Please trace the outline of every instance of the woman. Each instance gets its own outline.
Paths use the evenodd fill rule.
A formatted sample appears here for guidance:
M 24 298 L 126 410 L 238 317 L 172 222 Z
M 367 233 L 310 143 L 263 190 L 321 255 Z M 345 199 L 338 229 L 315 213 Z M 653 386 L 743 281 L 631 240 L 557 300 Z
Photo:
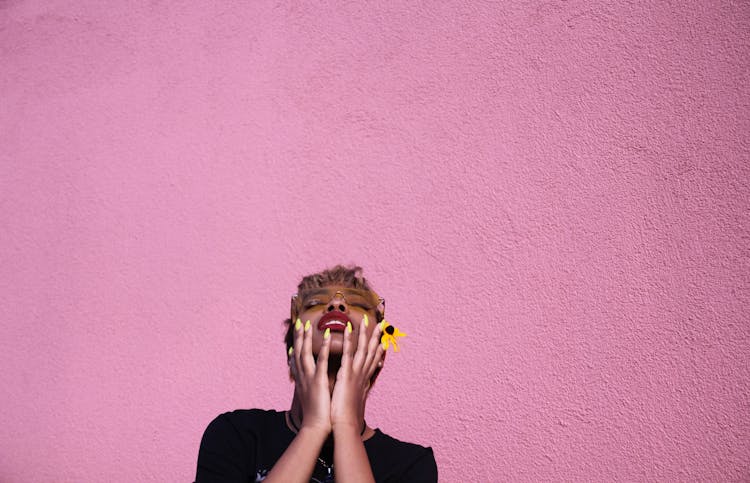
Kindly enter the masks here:
M 254 409 L 224 413 L 212 421 L 204 433 L 199 452 L 196 482 L 306 482 L 310 481 L 365 482 L 382 481 L 437 482 L 437 469 L 431 448 L 400 441 L 368 426 L 365 420 L 366 397 L 384 365 L 386 344 L 380 340 L 384 335 L 392 340 L 394 329 L 384 321 L 384 302 L 371 288 L 358 267 L 337 267 L 304 277 L 292 299 L 291 318 L 286 320 L 287 329 L 286 342 L 290 375 L 296 385 L 290 410 L 282 412 Z

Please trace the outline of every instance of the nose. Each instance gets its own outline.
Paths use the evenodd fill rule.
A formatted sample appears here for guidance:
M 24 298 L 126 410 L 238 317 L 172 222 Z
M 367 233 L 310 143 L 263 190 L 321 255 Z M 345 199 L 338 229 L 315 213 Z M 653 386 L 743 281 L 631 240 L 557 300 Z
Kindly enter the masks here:
M 329 303 L 329 304 L 326 310 L 329 312 L 336 310 L 342 312 L 346 312 L 347 308 L 346 301 L 342 293 L 337 291 L 336 293 Z

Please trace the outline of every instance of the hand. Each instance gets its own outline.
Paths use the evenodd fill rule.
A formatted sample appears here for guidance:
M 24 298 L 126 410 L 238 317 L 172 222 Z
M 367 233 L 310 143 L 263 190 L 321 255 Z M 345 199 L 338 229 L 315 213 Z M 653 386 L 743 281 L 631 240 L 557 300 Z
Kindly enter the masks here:
M 383 358 L 384 350 L 380 342 L 381 330 L 381 324 L 376 324 L 368 342 L 364 319 L 360 324 L 358 332 L 358 342 L 356 351 L 353 355 L 353 337 L 350 323 L 344 333 L 343 348 L 341 366 L 337 374 L 336 380 L 331 398 L 331 412 L 330 417 L 332 428 L 352 426 L 359 433 L 363 425 L 365 404 L 370 387 L 370 380 Z
M 312 329 L 308 320 L 303 328 L 301 322 L 298 318 L 295 324 L 293 352 L 289 356 L 290 367 L 295 380 L 295 387 L 302 410 L 303 418 L 300 429 L 309 428 L 327 435 L 331 432 L 331 398 L 329 390 L 328 371 L 328 360 L 330 345 L 330 336 L 324 339 L 323 344 L 318 354 L 317 365 L 312 353 Z

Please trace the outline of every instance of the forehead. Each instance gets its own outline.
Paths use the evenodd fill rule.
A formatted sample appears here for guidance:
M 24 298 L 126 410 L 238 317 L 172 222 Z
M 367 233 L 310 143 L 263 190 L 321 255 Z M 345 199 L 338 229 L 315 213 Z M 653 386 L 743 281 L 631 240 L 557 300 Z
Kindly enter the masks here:
M 341 292 L 345 295 L 353 295 L 366 296 L 372 298 L 376 297 L 374 293 L 368 290 L 358 289 L 336 285 L 322 287 L 309 289 L 301 291 L 299 295 L 302 297 L 308 297 L 320 295 L 332 295 L 337 292 Z

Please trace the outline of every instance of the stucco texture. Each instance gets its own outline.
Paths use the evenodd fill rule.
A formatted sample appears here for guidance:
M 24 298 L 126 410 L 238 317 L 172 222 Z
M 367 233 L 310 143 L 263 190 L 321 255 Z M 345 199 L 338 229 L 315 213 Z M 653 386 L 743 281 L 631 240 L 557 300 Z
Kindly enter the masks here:
M 288 408 L 292 391 L 286 371 L 282 324 L 299 277 L 336 263 L 357 263 L 387 300 L 389 319 L 408 334 L 399 354 L 390 354 L 368 405 L 368 422 L 397 437 L 434 447 L 441 481 L 749 481 L 750 477 L 749 179 L 749 3 L 745 2 L 394 2 L 135 2 L 0 0 L 0 387 L 0 482 L 192 481 L 202 430 L 219 412 L 246 407 Z

